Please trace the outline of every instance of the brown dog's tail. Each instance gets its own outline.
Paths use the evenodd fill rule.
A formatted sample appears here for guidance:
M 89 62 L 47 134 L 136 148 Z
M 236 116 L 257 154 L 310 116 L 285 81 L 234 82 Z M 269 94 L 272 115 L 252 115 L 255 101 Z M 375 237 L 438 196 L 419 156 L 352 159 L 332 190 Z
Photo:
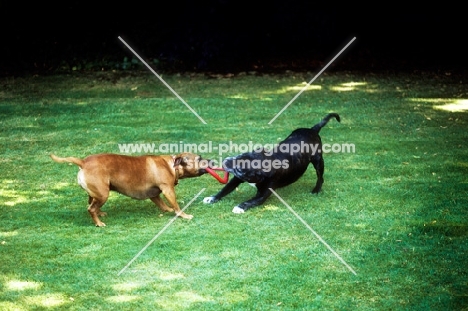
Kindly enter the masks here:
M 72 163 L 82 168 L 82 167 L 84 163 L 81 159 L 73 157 L 68 157 L 64 158 L 55 156 L 54 154 L 50 154 L 50 156 L 55 162 L 62 163 Z
M 312 130 L 315 130 L 317 133 L 320 132 L 321 128 L 325 126 L 329 121 L 330 119 L 334 117 L 339 123 L 341 121 L 340 116 L 336 113 L 329 113 L 326 117 L 321 120 L 322 121 L 312 127 Z

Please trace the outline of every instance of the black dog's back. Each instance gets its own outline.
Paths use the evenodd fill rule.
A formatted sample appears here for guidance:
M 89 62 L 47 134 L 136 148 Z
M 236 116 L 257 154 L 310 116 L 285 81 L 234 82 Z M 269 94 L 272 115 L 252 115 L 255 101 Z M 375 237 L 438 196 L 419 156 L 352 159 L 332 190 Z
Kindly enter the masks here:
M 217 201 L 234 190 L 240 183 L 244 182 L 255 183 L 258 191 L 255 197 L 242 203 L 234 208 L 233 212 L 240 213 L 254 206 L 262 204 L 271 194 L 270 188 L 275 189 L 287 186 L 295 182 L 304 174 L 307 169 L 309 164 L 312 163 L 316 171 L 317 177 L 317 181 L 312 193 L 318 193 L 321 189 L 323 181 L 324 164 L 322 154 L 322 148 L 321 139 L 319 135 L 320 130 L 334 117 L 340 123 L 340 116 L 335 113 L 330 113 L 318 123 L 310 128 L 300 128 L 295 130 L 272 150 L 263 149 L 241 154 L 237 156 L 226 158 L 223 164 L 224 169 L 234 175 L 230 182 L 217 194 L 213 197 L 205 198 L 204 203 L 212 203 Z

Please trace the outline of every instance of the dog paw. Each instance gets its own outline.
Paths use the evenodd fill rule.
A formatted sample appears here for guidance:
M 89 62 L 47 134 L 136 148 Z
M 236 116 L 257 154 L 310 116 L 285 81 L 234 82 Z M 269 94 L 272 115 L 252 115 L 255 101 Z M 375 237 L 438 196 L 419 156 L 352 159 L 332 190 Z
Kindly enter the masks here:
M 177 216 L 185 219 L 192 219 L 193 217 L 193 215 L 187 214 L 185 214 L 185 213 L 181 211 L 181 212 L 176 213 Z
M 212 197 L 206 197 L 203 199 L 203 203 L 207 204 L 211 204 L 216 202 L 216 200 L 214 196 L 210 196 Z
M 240 214 L 245 212 L 243 209 L 238 206 L 235 206 L 232 211 L 232 212 L 236 214 Z

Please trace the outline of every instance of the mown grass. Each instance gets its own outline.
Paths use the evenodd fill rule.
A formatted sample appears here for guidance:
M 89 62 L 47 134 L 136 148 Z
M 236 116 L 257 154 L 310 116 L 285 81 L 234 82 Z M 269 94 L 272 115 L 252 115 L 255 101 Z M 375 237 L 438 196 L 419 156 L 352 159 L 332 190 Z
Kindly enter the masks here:
M 216 78 L 188 74 L 162 76 L 208 124 L 203 124 L 149 71 L 134 74 L 106 73 L 38 77 L 8 78 L 0 80 L 1 169 L 0 270 L 0 310 L 54 309 L 84 310 L 129 309 L 196 310 L 383 310 L 461 310 L 468 306 L 467 261 L 467 170 L 467 109 L 468 93 L 464 77 L 428 74 L 382 75 L 340 73 L 324 74 L 269 126 L 268 122 L 313 78 L 313 73 L 291 73 L 280 75 L 242 75 Z M 325 182 L 322 194 L 310 195 L 316 176 L 312 168 L 296 183 L 277 192 L 358 274 L 353 274 L 273 195 L 264 205 L 241 215 L 231 214 L 232 207 L 253 195 L 255 189 L 246 184 L 215 205 L 203 205 L 202 198 L 218 191 L 223 186 L 208 176 L 182 180 L 176 189 L 180 206 L 185 206 L 201 189 L 207 188 L 186 211 L 195 216 L 190 222 L 179 218 L 122 273 L 117 274 L 172 218 L 173 214 L 163 214 L 149 201 L 137 201 L 114 193 L 103 209 L 108 212 L 105 228 L 95 228 L 86 210 L 86 194 L 76 183 L 77 167 L 52 162 L 48 154 L 83 157 L 93 153 L 119 152 L 118 143 L 212 143 L 276 143 L 298 127 L 310 127 L 332 110 L 342 116 L 341 124 L 333 120 L 321 132 L 324 143 L 354 143 L 356 153 L 325 153 Z M 213 151 L 201 155 L 217 159 L 219 155 Z

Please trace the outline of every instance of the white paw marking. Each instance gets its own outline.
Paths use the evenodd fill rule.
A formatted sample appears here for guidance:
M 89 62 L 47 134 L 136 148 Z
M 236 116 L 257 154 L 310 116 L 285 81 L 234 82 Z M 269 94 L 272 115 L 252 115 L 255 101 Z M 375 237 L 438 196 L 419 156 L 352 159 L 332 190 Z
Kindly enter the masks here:
M 237 206 L 235 206 L 232 211 L 232 212 L 236 214 L 240 214 L 245 212 L 244 210 Z
M 214 203 L 215 202 L 215 198 L 212 196 L 210 197 L 206 197 L 203 199 L 203 203 L 208 204 Z

